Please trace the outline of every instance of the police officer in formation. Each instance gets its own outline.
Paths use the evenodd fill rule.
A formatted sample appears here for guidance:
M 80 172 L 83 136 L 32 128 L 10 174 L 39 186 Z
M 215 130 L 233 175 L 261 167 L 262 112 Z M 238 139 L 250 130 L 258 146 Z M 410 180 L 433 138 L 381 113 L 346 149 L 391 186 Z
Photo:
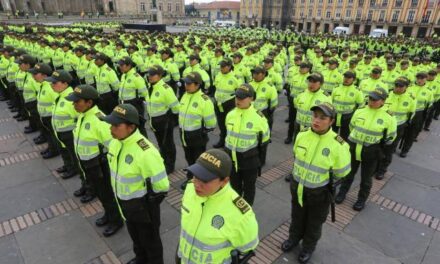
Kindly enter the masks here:
M 281 249 L 286 252 L 297 246 L 302 239 L 302 248 L 297 259 L 301 263 L 306 263 L 311 257 L 321 236 L 322 226 L 326 219 L 329 212 L 329 208 L 332 197 L 328 186 L 330 181 L 330 177 L 343 178 L 350 172 L 350 160 L 349 145 L 338 135 L 331 129 L 332 125 L 335 120 L 336 111 L 330 103 L 322 103 L 311 108 L 313 114 L 311 127 L 304 130 L 298 134 L 293 148 L 293 152 L 295 159 L 293 168 L 291 184 L 292 206 L 291 213 L 292 221 L 289 230 L 289 236 L 287 240 L 282 243 Z
M 159 152 L 153 144 L 139 132 L 139 114 L 134 106 L 130 104 L 120 104 L 114 108 L 110 115 L 100 118 L 111 125 L 111 134 L 114 139 L 110 142 L 107 156 L 111 175 L 111 183 L 119 210 L 126 223 L 128 231 L 133 242 L 133 249 L 136 257 L 127 264 L 163 264 L 163 249 L 160 234 L 160 204 L 163 200 L 169 188 L 169 182 L 163 160 Z
M 187 75 L 184 79 L 186 93 L 182 97 L 180 101 L 179 114 L 179 130 L 186 161 L 189 166 L 195 163 L 197 158 L 206 150 L 206 146 L 209 140 L 208 136 L 208 132 L 214 130 L 217 124 L 213 103 L 207 95 L 202 92 L 204 84 L 199 73 L 193 72 Z M 186 174 L 189 181 L 192 177 L 191 173 Z M 183 189 L 186 185 L 186 182 L 183 183 Z

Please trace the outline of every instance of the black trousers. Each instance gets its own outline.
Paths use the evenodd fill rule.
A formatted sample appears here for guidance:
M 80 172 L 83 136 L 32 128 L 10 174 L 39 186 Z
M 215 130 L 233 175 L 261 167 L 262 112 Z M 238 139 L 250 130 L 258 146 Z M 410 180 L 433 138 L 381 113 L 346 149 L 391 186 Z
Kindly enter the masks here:
M 432 107 L 428 108 L 424 117 L 424 126 L 422 127 L 427 128 L 428 128 L 428 130 L 432 122 L 434 116 L 435 108 L 434 106 L 430 106 Z
M 107 115 L 109 115 L 115 107 L 116 106 L 118 105 L 117 96 L 112 92 L 107 92 L 109 93 L 100 94 L 100 100 L 97 105 L 98 105 L 98 108 Z
M 4 98 L 9 100 L 10 98 L 10 97 L 8 89 L 8 83 L 5 77 L 0 80 L 0 96 L 4 97 Z
M 298 133 L 299 127 L 295 121 L 296 119 L 297 113 L 297 109 L 293 107 L 293 103 L 292 102 L 292 107 L 289 106 L 289 114 L 288 121 L 289 119 L 288 128 L 287 138 L 290 139 L 292 139 L 294 142 L 294 134 L 297 133 Z
M 126 226 L 133 243 L 133 250 L 136 256 L 137 263 L 142 264 L 164 264 L 163 255 L 163 248 L 160 236 L 160 202 L 154 203 L 147 202 L 145 198 L 139 198 L 138 205 L 130 205 L 131 208 L 127 208 L 127 202 L 119 201 L 126 220 Z
M 347 193 L 351 186 L 353 182 L 355 175 L 361 166 L 361 176 L 360 189 L 358 195 L 358 200 L 366 201 L 370 193 L 372 185 L 372 178 L 377 168 L 379 160 L 382 160 L 383 154 L 381 148 L 379 144 L 372 145 L 367 147 L 363 147 L 361 153 L 361 161 L 356 160 L 356 155 L 355 151 L 356 147 L 356 144 L 350 143 L 351 163 L 351 170 L 349 174 L 344 179 L 341 184 L 340 192 Z
M 298 201 L 298 197 L 297 193 L 298 183 L 294 180 L 292 180 L 290 189 L 292 197 L 291 214 L 291 224 L 289 230 L 289 238 L 296 243 L 299 243 L 302 239 L 302 245 L 304 250 L 312 253 L 315 249 L 318 241 L 321 237 L 322 231 L 322 226 L 328 216 L 331 199 L 330 193 L 328 187 L 322 187 L 314 189 L 311 189 L 304 187 L 302 199 L 303 205 L 301 206 Z
M 343 139 L 347 141 L 350 132 L 349 127 L 350 122 L 353 114 L 352 113 L 350 114 L 345 114 L 341 115 L 341 121 L 340 126 L 337 126 L 336 124 L 338 120 L 336 119 L 339 117 L 336 117 L 335 121 L 332 127 L 333 131 L 339 134 Z
M 219 141 L 224 144 L 226 136 L 227 131 L 225 121 L 227 115 L 231 110 L 235 108 L 235 99 L 233 98 L 222 104 L 223 111 L 221 112 L 217 105 L 216 105 L 215 109 L 217 120 L 218 125 L 220 130 Z
M 440 99 L 438 102 L 437 100 L 434 104 L 434 118 L 437 118 L 438 119 L 440 115 Z
M 48 117 L 41 117 L 41 121 L 43 125 L 41 128 L 41 133 L 46 139 L 48 143 L 48 150 L 54 153 L 58 153 L 60 151 L 58 146 L 59 144 L 58 140 L 53 129 L 51 122 L 52 117 L 50 116 L 46 116 Z
M 69 131 L 65 132 L 56 132 L 57 134 L 57 138 L 63 143 L 65 147 L 61 147 L 60 150 L 63 161 L 68 170 L 74 170 L 75 172 L 79 172 L 81 171 L 79 167 L 79 162 L 76 155 L 74 147 L 74 140 L 72 131 Z
M 231 185 L 234 190 L 241 196 L 251 205 L 253 204 L 255 197 L 256 188 L 255 186 L 259 168 L 241 169 L 239 167 L 237 172 L 233 164 L 230 180 Z
M 8 92 L 10 96 L 10 101 L 12 104 L 12 106 L 17 107 L 19 106 L 19 98 L 16 86 L 14 82 L 9 82 L 7 88 L 8 88 Z
M 404 139 L 403 138 L 405 131 L 408 125 L 405 123 L 403 124 L 398 126 L 397 129 L 396 138 L 393 142 L 393 143 L 384 147 L 384 153 L 383 157 L 379 162 L 378 169 L 378 173 L 379 173 L 383 174 L 387 172 L 388 166 L 391 164 L 393 155 L 395 152 L 398 146 L 400 141 Z
M 92 161 L 96 166 L 89 166 L 86 164 L 92 162 L 90 161 L 80 161 L 81 166 L 84 173 L 86 181 L 92 191 L 98 198 L 103 206 L 105 213 L 105 215 L 108 219 L 110 224 L 119 224 L 123 222 L 122 218 L 119 211 L 112 188 L 110 178 L 110 171 L 108 163 L 106 159 L 97 156 L 95 161 Z
M 19 110 L 18 112 L 22 117 L 29 118 L 28 112 L 27 112 L 25 108 L 25 104 L 23 95 L 23 91 L 22 90 L 18 90 L 16 94 L 18 97 L 18 104 L 17 106 Z
M 187 146 L 183 146 L 184 153 L 188 166 L 189 166 L 195 163 L 197 159 L 202 153 L 206 151 L 206 143 L 205 145 Z
M 36 100 L 34 101 L 25 103 L 25 108 L 27 111 L 29 118 L 29 126 L 34 129 L 41 129 L 41 125 L 40 118 L 37 107 L 37 102 Z
M 159 147 L 160 153 L 164 161 L 167 172 L 171 172 L 174 171 L 176 158 L 176 149 L 174 141 L 174 137 L 173 133 L 174 129 L 174 119 L 169 115 L 167 122 L 162 122 L 159 124 L 154 126 L 154 133 Z
M 424 121 L 426 115 L 425 111 L 417 111 L 411 122 L 411 127 L 412 131 L 411 131 L 413 138 L 413 140 L 417 139 L 417 138 L 423 127 Z
M 141 98 L 135 98 L 137 99 L 125 100 L 122 102 L 125 103 L 133 105 L 137 110 L 139 114 L 139 126 L 138 128 L 141 134 L 148 138 L 147 132 L 145 127 L 146 121 L 144 117 L 145 111 L 145 107 Z

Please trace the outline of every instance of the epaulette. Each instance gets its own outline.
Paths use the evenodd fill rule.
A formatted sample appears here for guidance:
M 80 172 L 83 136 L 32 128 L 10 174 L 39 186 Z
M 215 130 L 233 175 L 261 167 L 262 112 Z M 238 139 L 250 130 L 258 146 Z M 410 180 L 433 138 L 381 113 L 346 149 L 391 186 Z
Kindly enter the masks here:
M 105 116 L 102 112 L 98 112 L 95 114 L 98 119 L 100 119 Z
M 107 71 L 111 71 L 112 70 L 108 65 L 106 69 Z
M 141 148 L 141 149 L 145 151 L 146 150 L 151 147 L 149 145 L 143 138 L 139 140 L 138 139 L 137 143 Z
M 244 214 L 250 210 L 250 207 L 248 203 L 241 197 L 237 197 L 237 198 L 233 200 L 234 205 L 240 210 L 242 214 Z
M 304 127 L 300 129 L 300 132 L 305 132 L 309 130 L 309 127 Z
M 162 86 L 167 89 L 170 88 L 172 88 L 166 83 Z
M 335 140 L 339 142 L 340 144 L 344 144 L 345 142 L 345 140 L 339 135 L 338 134 L 335 138 Z
M 393 113 L 389 110 L 385 111 L 390 115 L 393 116 Z
M 136 77 L 140 77 L 139 73 L 135 73 L 134 76 Z
M 210 100 L 209 99 L 209 96 L 205 94 L 202 94 L 202 98 L 206 101 Z
M 262 117 L 265 117 L 263 113 L 259 110 L 256 110 L 258 114 Z

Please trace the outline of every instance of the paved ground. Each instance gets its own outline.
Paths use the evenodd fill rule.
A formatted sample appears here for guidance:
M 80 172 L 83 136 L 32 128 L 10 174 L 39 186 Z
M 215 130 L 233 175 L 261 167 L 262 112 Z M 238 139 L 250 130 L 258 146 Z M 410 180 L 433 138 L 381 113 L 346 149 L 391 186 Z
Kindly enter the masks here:
M 109 239 L 101 235 L 102 229 L 95 227 L 94 221 L 103 211 L 98 201 L 83 206 L 71 193 L 79 186 L 79 178 L 61 180 L 53 170 L 61 165 L 61 159 L 42 160 L 38 152 L 45 147 L 33 145 L 32 139 L 36 134 L 27 135 L 21 134 L 26 122 L 17 123 L 8 112 L 4 103 L 0 103 L 0 209 L 0 263 L 50 264 L 115 263 L 124 263 L 133 257 L 130 240 L 125 229 Z M 382 182 L 375 181 L 372 196 L 365 210 L 357 214 L 350 208 L 354 202 L 356 188 L 350 193 L 346 202 L 337 207 L 337 223 L 325 223 L 323 237 L 310 263 L 338 264 L 359 263 L 391 264 L 396 263 L 420 264 L 440 264 L 440 190 L 440 147 L 440 122 L 435 122 L 431 132 L 422 134 L 406 160 L 395 156 L 390 172 Z M 281 241 L 286 238 L 290 211 L 288 186 L 283 178 L 291 169 L 291 147 L 282 143 L 287 127 L 284 121 L 288 112 L 283 105 L 276 114 L 272 143 L 269 148 L 268 162 L 263 175 L 258 181 L 257 195 L 254 209 L 259 220 L 261 244 L 252 263 L 296 263 L 297 249 L 288 254 L 281 254 L 279 247 Z M 181 194 L 177 188 L 184 177 L 179 171 L 171 175 L 172 188 L 167 199 L 162 205 L 162 234 L 166 264 L 172 263 L 179 232 L 179 209 Z M 175 142 L 178 147 L 178 168 L 184 168 L 183 153 L 179 142 Z M 211 145 L 216 139 L 216 135 L 211 135 Z M 285 104 L 285 98 L 280 100 Z

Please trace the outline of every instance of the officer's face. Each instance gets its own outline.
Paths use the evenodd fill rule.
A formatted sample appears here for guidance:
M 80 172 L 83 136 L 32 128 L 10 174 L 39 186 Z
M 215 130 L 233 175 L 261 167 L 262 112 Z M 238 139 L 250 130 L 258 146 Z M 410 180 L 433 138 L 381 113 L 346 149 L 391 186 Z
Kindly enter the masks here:
M 104 61 L 100 59 L 96 59 L 95 62 L 96 65 L 99 66 L 103 65 L 104 63 Z
M 311 92 L 315 92 L 320 89 L 321 83 L 318 81 L 317 81 L 312 80 L 308 81 L 308 90 Z
M 155 75 L 148 75 L 148 79 L 149 83 L 153 83 L 153 84 L 158 82 L 161 78 L 162 77 L 158 74 L 153 74 Z
M 217 192 L 230 181 L 228 177 L 223 180 L 220 180 L 219 178 L 212 180 L 209 182 L 204 182 L 200 180 L 195 176 L 192 181 L 193 181 L 195 189 L 196 194 L 201 197 L 206 197 L 214 194 Z
M 403 70 L 405 70 L 410 66 L 408 64 L 401 64 L 401 67 L 399 67 Z
M 120 123 L 122 124 L 113 125 L 112 124 L 110 128 L 112 137 L 119 140 L 122 140 L 126 138 L 136 129 L 135 125 L 131 125 L 123 123 Z
M 425 85 L 426 81 L 426 78 L 417 78 L 416 81 L 417 84 L 421 86 Z
M 92 100 L 88 100 L 80 99 L 80 100 L 73 102 L 74 107 L 77 112 L 82 113 L 83 113 L 90 109 L 93 103 L 93 101 Z
M 380 99 L 378 100 L 371 97 L 369 97 L 368 104 L 369 107 L 373 109 L 377 109 L 383 106 L 384 104 L 384 100 Z
M 398 84 L 400 85 L 395 85 L 393 92 L 396 94 L 403 94 L 406 90 L 407 87 L 404 85 Z
M 305 74 L 309 72 L 309 68 L 305 67 L 300 67 L 299 71 L 300 71 L 301 74 Z
M 185 90 L 186 92 L 191 94 L 196 92 L 199 88 L 199 85 L 195 83 L 185 83 Z
M 236 96 L 235 101 L 236 107 L 240 109 L 246 109 L 250 107 L 252 100 L 252 98 L 250 97 L 246 97 L 248 98 L 241 99 L 237 97 Z
M 329 64 L 329 69 L 332 70 L 336 69 L 338 65 L 336 64 Z
M 226 74 L 230 72 L 231 71 L 231 67 L 229 66 L 224 66 L 220 68 L 222 74 Z
M 351 85 L 354 81 L 354 78 L 352 78 L 344 77 L 343 81 L 343 85 L 347 86 Z
M 265 73 L 264 73 L 258 72 L 260 73 L 254 73 L 253 75 L 253 79 L 257 82 L 258 82 L 262 81 L 265 77 Z
M 434 75 L 428 75 L 427 81 L 428 80 L 429 81 L 433 81 L 434 80 L 436 76 Z
M 20 64 L 19 65 L 20 70 L 25 71 L 29 70 L 30 68 L 30 64 L 22 63 Z
M 38 82 L 39 83 L 43 82 L 44 80 L 47 76 L 41 73 L 36 73 L 38 74 L 33 74 L 33 76 L 34 80 Z
M 122 73 L 124 73 L 128 72 L 131 68 L 131 67 L 130 65 L 122 64 L 123 65 L 119 65 L 119 67 Z
M 374 73 L 374 71 L 371 75 L 372 78 L 375 79 L 379 79 L 381 77 L 381 73 Z
M 68 84 L 60 81 L 58 81 L 54 83 L 51 83 L 51 86 L 52 88 L 56 93 L 60 93 L 64 91 L 68 86 Z
M 164 60 L 168 59 L 169 58 L 169 54 L 166 53 L 162 53 L 161 55 L 161 59 Z
M 323 134 L 323 133 L 327 132 L 333 123 L 334 119 L 331 118 L 327 116 L 320 110 L 316 110 L 313 112 L 312 123 L 312 127 L 313 131 L 319 134 Z
M 198 64 L 198 60 L 196 59 L 192 59 L 194 60 L 190 60 L 190 65 L 193 66 L 197 64 Z
M 240 57 L 234 57 L 233 60 L 234 64 L 236 64 L 240 63 L 241 59 Z

